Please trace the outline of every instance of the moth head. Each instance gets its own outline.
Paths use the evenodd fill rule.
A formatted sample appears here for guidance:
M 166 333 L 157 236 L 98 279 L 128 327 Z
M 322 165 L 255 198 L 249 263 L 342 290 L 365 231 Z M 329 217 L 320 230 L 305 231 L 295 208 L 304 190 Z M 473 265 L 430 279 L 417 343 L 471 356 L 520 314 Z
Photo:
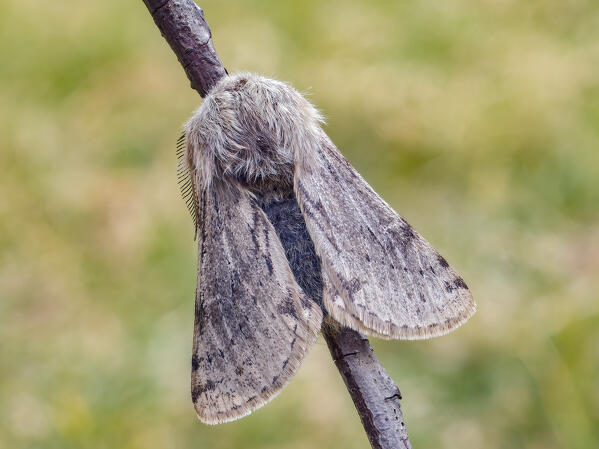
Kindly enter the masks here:
M 254 187 L 292 185 L 295 153 L 299 147 L 306 154 L 298 156 L 309 159 L 311 149 L 318 145 L 324 134 L 319 125 L 323 120 L 318 111 L 298 92 L 286 83 L 247 73 L 239 73 L 222 79 L 208 94 L 199 108 L 185 126 L 186 146 L 186 157 L 190 172 L 199 188 L 206 188 L 216 180 L 234 179 L 242 184 Z

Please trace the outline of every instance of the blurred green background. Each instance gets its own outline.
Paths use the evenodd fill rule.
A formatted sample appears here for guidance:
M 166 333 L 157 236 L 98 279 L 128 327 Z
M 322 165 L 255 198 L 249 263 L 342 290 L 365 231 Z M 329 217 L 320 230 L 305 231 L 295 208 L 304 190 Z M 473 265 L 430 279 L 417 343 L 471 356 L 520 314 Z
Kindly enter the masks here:
M 447 337 L 423 342 L 373 342 L 380 358 L 402 390 L 406 423 L 415 448 L 598 448 L 599 442 L 599 5 L 596 1 L 570 0 L 233 1 L 200 1 L 213 32 L 216 48 L 229 71 L 252 70 L 291 82 L 327 115 L 329 135 L 375 189 L 443 253 L 468 282 L 478 303 L 478 313 L 467 325 Z M 290 448 L 362 448 L 369 447 L 355 411 L 321 339 L 294 380 L 272 403 L 238 423 L 207 428 L 196 419 L 189 394 L 196 260 L 191 221 L 179 195 L 175 174 L 175 142 L 183 123 L 200 101 L 141 1 L 3 0 L 0 4 L 0 448 Z

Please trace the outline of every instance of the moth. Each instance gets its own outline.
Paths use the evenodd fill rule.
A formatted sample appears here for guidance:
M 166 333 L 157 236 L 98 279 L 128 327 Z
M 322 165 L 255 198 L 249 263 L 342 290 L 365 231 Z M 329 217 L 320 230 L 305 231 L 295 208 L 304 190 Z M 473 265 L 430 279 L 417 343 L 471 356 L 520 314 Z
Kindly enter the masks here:
M 443 335 L 463 324 L 475 311 L 475 304 L 465 283 L 448 264 L 403 218 L 381 199 L 336 148 L 321 127 L 322 115 L 298 92 L 286 83 L 247 73 L 225 76 L 208 94 L 199 108 L 187 123 L 178 145 L 179 169 L 182 191 L 194 220 L 199 251 L 192 364 L 192 399 L 200 420 L 211 425 L 241 418 L 275 397 L 294 375 L 316 338 L 325 317 L 366 335 L 389 339 L 423 339 Z

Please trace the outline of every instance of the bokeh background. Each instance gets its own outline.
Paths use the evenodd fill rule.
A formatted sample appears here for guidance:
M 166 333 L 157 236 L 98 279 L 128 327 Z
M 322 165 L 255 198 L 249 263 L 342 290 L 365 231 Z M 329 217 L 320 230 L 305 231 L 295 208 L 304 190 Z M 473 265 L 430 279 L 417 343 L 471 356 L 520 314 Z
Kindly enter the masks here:
M 444 254 L 471 286 L 479 311 L 469 323 L 450 336 L 426 342 L 374 342 L 377 353 L 402 390 L 406 422 L 415 448 L 483 448 L 578 449 L 599 447 L 599 6 L 595 1 L 574 0 L 226 1 L 200 1 L 213 32 L 216 48 L 229 70 L 251 70 L 291 82 L 327 115 L 327 133 L 376 190 Z M 290 386 L 274 402 L 239 422 L 218 427 L 205 427 L 196 418 L 188 395 L 196 262 L 192 226 L 175 180 L 175 142 L 183 123 L 200 101 L 141 1 L 1 0 L 0 11 L 0 448 L 214 448 L 365 448 L 369 446 L 353 407 L 321 339 Z

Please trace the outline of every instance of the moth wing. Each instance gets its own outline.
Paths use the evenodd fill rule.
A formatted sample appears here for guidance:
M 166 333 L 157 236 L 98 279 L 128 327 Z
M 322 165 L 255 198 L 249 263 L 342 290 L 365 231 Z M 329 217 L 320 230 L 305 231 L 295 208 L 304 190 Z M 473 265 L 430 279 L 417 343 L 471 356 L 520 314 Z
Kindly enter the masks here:
M 327 137 L 323 137 L 323 144 L 315 147 L 313 158 L 296 161 L 295 176 L 295 193 L 317 253 L 321 259 L 324 289 L 323 300 L 327 311 L 340 323 L 368 335 L 386 338 L 420 339 L 443 335 L 460 326 L 475 312 L 475 304 L 465 283 L 438 253 L 402 218 L 384 201 L 374 191 L 341 154 Z
M 320 307 L 305 295 L 295 281 L 274 228 L 246 190 L 241 187 L 212 188 L 202 193 L 199 203 L 199 263 L 192 364 L 192 398 L 199 418 L 205 423 L 216 424 L 241 418 L 264 404 L 279 392 L 295 373 L 320 330 L 322 315 Z

